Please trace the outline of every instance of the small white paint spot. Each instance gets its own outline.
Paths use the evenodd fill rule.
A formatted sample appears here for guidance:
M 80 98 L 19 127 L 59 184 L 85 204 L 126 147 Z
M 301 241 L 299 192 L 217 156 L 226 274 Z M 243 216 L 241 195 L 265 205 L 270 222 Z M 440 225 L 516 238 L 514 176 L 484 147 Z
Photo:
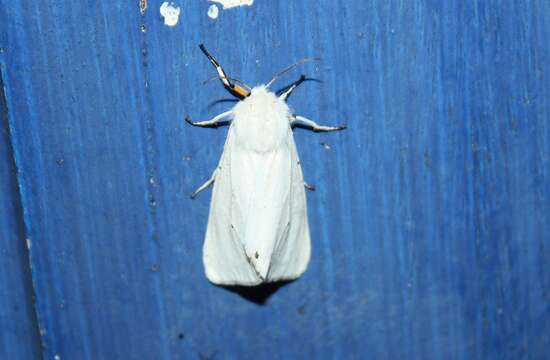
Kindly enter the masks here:
M 247 6 L 251 6 L 254 2 L 254 0 L 211 0 L 209 1 L 217 3 L 221 5 L 222 5 L 223 9 L 229 9 L 234 7 Z
M 180 8 L 173 3 L 171 2 L 165 2 L 161 5 L 160 9 L 160 13 L 161 15 L 164 19 L 164 24 L 171 27 L 175 26 L 178 22 L 180 13 L 181 12 Z
M 61 360 L 61 357 L 59 355 L 55 355 L 54 358 L 54 360 Z
M 139 4 L 140 10 L 141 15 L 144 15 L 148 5 L 147 4 L 147 0 L 140 0 Z
M 331 150 L 331 146 L 329 144 L 322 142 L 321 145 L 325 148 L 323 149 L 330 150 Z
M 30 249 L 32 245 L 32 243 L 31 239 L 26 239 L 26 243 L 27 249 L 31 250 Z
M 209 7 L 207 15 L 212 19 L 217 19 L 217 18 L 219 14 L 219 9 L 217 5 L 213 4 Z

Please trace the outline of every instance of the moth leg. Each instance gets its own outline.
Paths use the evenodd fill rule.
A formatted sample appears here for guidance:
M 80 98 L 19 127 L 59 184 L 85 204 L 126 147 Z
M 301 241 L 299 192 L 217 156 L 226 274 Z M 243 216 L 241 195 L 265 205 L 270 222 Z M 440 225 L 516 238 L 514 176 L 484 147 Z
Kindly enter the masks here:
M 295 82 L 278 97 L 286 102 L 288 98 L 294 90 L 306 80 L 306 77 L 303 75 L 301 75 L 299 79 Z
M 201 50 L 209 60 L 215 68 L 218 74 L 219 78 L 226 90 L 239 99 L 243 99 L 250 95 L 250 91 L 244 87 L 234 83 L 226 74 L 222 67 L 219 63 L 208 51 L 202 43 L 199 46 Z
M 315 132 L 324 132 L 337 131 L 342 130 L 348 128 L 345 124 L 337 126 L 328 126 L 320 125 L 313 121 L 304 117 L 297 115 L 293 115 L 291 122 L 291 126 L 300 125 L 304 126 L 309 127 Z
M 195 190 L 191 195 L 191 199 L 193 199 L 201 192 L 210 186 L 214 183 L 217 172 L 217 167 L 215 171 L 214 171 L 209 179 Z
M 304 186 L 307 190 L 311 191 L 315 191 L 316 189 L 316 188 L 314 184 L 310 184 L 304 181 Z
M 228 111 L 211 118 L 213 119 L 202 121 L 197 121 L 193 122 L 188 115 L 187 117 L 186 115 L 185 121 L 190 124 L 194 126 L 203 127 L 217 128 L 219 126 L 219 122 L 231 116 L 232 115 L 232 111 Z

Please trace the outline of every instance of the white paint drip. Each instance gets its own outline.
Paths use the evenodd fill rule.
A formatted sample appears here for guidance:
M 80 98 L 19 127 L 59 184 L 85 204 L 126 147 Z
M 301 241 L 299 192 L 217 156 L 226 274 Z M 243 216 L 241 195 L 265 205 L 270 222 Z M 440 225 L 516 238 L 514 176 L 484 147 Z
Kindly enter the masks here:
M 161 15 L 164 19 L 164 24 L 171 27 L 175 26 L 178 22 L 181 9 L 174 4 L 175 3 L 169 2 L 165 2 L 161 5 L 160 9 L 160 13 Z
M 207 15 L 212 19 L 216 19 L 217 18 L 219 14 L 219 10 L 217 5 L 213 4 L 209 7 Z
M 222 5 L 223 9 L 229 9 L 234 7 L 247 6 L 251 6 L 254 2 L 254 0 L 209 0 L 212 2 L 218 3 L 218 4 Z

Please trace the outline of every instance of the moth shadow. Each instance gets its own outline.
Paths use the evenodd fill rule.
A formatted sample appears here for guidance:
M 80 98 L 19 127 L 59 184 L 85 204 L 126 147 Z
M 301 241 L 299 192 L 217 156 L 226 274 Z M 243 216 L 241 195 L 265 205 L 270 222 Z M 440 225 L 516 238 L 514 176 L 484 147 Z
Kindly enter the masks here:
M 281 281 L 269 283 L 262 284 L 254 286 L 219 286 L 231 292 L 233 292 L 239 295 L 245 299 L 258 305 L 264 305 L 271 296 L 282 287 L 288 285 L 296 280 L 289 280 L 285 281 Z

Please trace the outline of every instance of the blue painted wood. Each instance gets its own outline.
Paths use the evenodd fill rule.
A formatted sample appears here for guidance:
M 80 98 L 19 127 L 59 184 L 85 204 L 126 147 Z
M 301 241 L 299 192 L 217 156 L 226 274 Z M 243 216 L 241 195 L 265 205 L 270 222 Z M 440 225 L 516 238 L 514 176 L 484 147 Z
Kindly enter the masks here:
M 80 2 L 31 3 L 23 1 L 2 2 L 1 12 L 6 90 L 27 230 L 34 244 L 30 251 L 46 358 L 83 358 L 167 359 L 207 356 L 223 358 L 351 358 L 484 359 L 543 359 L 550 351 L 550 276 L 544 265 L 550 263 L 549 124 L 550 62 L 548 45 L 550 4 L 545 1 L 306 1 L 257 1 L 253 6 L 221 12 L 216 22 L 205 16 L 209 2 L 176 1 L 183 9 L 177 27 L 164 26 L 158 12 L 161 1 L 149 1 L 143 17 L 136 3 Z M 218 84 L 200 85 L 215 73 L 196 47 L 203 41 L 233 75 L 255 85 L 301 57 L 320 56 L 324 61 L 299 70 L 324 82 L 306 82 L 290 101 L 297 112 L 325 123 L 348 122 L 349 130 L 338 134 L 315 134 L 298 129 L 295 133 L 306 179 L 317 185 L 317 192 L 307 194 L 314 252 L 308 272 L 299 280 L 278 289 L 260 306 L 231 291 L 209 285 L 202 272 L 201 249 L 209 205 L 208 192 L 191 202 L 187 195 L 209 176 L 220 155 L 226 131 L 189 128 L 182 121 L 184 114 L 206 119 L 231 105 L 214 101 L 228 97 Z
M 40 357 L 41 351 L 40 340 L 33 301 L 33 294 L 29 264 L 28 252 L 25 246 L 25 233 L 15 167 L 9 136 L 7 109 L 3 89 L 3 83 L 0 76 L 0 359 L 35 359 Z

